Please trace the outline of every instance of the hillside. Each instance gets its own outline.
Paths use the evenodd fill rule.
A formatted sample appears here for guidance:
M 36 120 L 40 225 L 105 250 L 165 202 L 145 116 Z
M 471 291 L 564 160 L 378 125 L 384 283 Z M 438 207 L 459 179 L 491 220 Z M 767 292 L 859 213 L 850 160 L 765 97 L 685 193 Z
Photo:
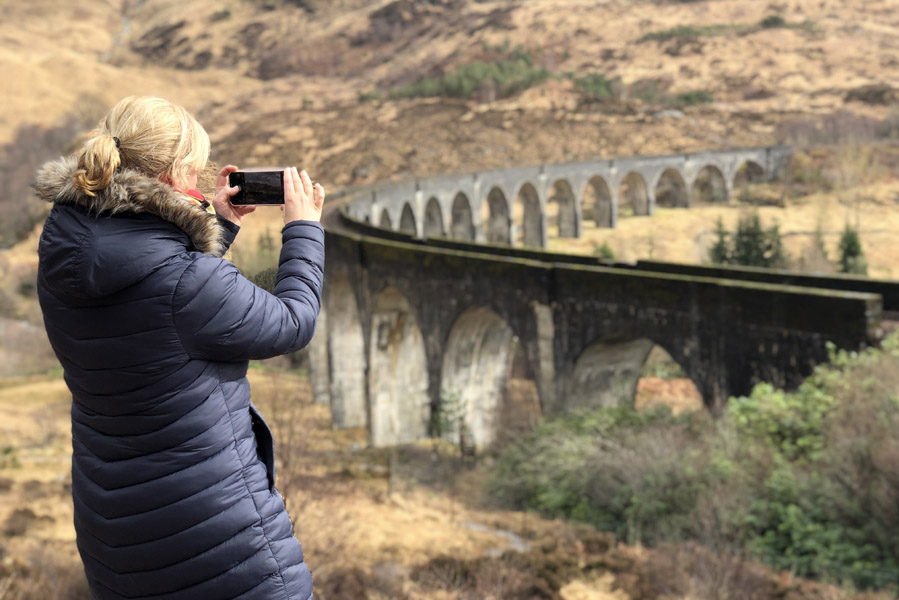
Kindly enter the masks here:
M 69 115 L 98 114 L 125 93 L 159 93 L 195 110 L 214 138 L 216 159 L 259 163 L 295 156 L 337 185 L 375 178 L 489 166 L 605 156 L 675 152 L 719 147 L 768 144 L 788 136 L 787 122 L 844 109 L 871 118 L 884 119 L 897 93 L 891 88 L 899 79 L 898 17 L 887 2 L 798 1 L 784 4 L 719 0 L 696 2 L 560 0 L 537 2 L 452 0 L 304 2 L 281 0 L 85 2 L 74 5 L 56 0 L 15 4 L 1 25 L 0 63 L 22 92 L 4 95 L 0 121 L 0 142 L 10 142 L 21 124 L 53 125 Z M 519 45 L 557 77 L 512 97 L 491 102 L 421 99 L 360 103 L 358 94 L 396 89 L 427 76 L 437 76 L 475 60 L 498 60 Z M 565 73 L 619 80 L 612 101 L 584 102 Z M 660 113 L 676 94 L 700 91 L 710 94 L 712 102 L 683 108 L 684 117 Z M 780 15 L 785 26 L 765 28 L 757 25 L 770 15 Z M 644 39 L 667 31 L 670 39 Z
M 34 208 L 28 183 L 31 171 L 124 94 L 161 94 L 192 109 L 211 133 L 214 161 L 243 166 L 300 163 L 333 191 L 345 185 L 442 172 L 626 155 L 670 153 L 787 142 L 794 145 L 863 143 L 899 138 L 899 17 L 887 2 L 798 1 L 790 3 L 713 0 L 696 1 L 548 0 L 539 2 L 475 0 L 224 0 L 87 1 L 76 5 L 55 0 L 12 5 L 0 28 L 0 64 L 17 84 L 16 92 L 3 94 L 0 115 L 0 167 L 8 162 L 12 180 L 6 201 Z M 719 210 L 624 222 L 618 232 L 593 231 L 577 243 L 550 240 L 554 248 L 588 252 L 607 239 L 620 258 L 663 257 L 672 260 L 701 261 Z M 415 83 L 434 82 L 474 64 L 509 65 L 523 57 L 536 84 L 508 93 L 484 83 L 468 98 L 395 97 Z M 864 211 L 879 232 L 865 242 L 882 255 L 872 261 L 872 273 L 891 277 L 894 248 L 883 249 L 894 228 L 881 226 L 892 207 L 894 164 L 886 164 L 862 199 L 876 198 Z M 849 216 L 843 185 L 822 202 L 804 202 L 791 250 L 800 255 L 818 214 L 828 215 L 824 228 L 835 236 Z M 793 222 L 792 213 L 767 209 L 766 221 Z M 724 220 L 734 223 L 737 213 L 728 211 Z

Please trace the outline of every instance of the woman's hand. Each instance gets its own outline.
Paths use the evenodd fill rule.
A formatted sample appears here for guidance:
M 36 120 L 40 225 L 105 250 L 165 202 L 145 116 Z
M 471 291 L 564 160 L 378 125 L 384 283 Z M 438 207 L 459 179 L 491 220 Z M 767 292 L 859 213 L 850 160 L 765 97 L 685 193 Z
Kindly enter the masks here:
M 296 167 L 292 167 L 284 170 L 284 196 L 285 202 L 283 209 L 285 224 L 298 220 L 305 220 L 319 222 L 321 218 L 322 209 L 325 197 L 325 189 L 319 184 L 313 184 L 305 170 L 298 174 Z
M 218 174 L 216 180 L 216 189 L 214 197 L 212 201 L 212 205 L 217 215 L 239 226 L 244 216 L 254 211 L 257 206 L 236 206 L 232 205 L 230 200 L 239 190 L 238 186 L 230 187 L 228 184 L 228 177 L 230 173 L 238 171 L 238 167 L 231 165 L 226 165 Z

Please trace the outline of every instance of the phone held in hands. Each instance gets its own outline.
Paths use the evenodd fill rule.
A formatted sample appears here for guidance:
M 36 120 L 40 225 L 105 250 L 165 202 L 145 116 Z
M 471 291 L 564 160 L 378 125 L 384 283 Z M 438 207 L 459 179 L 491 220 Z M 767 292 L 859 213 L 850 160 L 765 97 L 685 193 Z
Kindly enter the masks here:
M 229 174 L 229 186 L 236 186 L 240 189 L 231 199 L 231 203 L 236 206 L 257 205 L 284 205 L 284 168 L 272 167 L 243 169 Z

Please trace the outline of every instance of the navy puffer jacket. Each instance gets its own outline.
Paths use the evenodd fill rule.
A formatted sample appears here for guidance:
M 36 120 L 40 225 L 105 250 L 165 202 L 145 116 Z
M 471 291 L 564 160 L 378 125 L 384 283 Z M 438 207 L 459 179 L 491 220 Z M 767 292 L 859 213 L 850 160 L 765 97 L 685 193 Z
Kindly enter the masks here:
M 49 163 L 38 174 L 37 193 L 54 204 L 40 237 L 38 287 L 46 328 L 72 394 L 72 485 L 77 543 L 95 599 L 241 600 L 309 600 L 312 596 L 312 581 L 283 502 L 275 489 L 272 435 L 250 401 L 246 362 L 295 351 L 310 341 L 320 306 L 324 256 L 323 231 L 318 223 L 299 221 L 285 226 L 276 287 L 273 295 L 253 285 L 229 262 L 220 258 L 236 232 L 161 182 L 129 170 L 120 171 L 109 188 L 90 198 L 71 184 L 76 164 L 71 158 Z

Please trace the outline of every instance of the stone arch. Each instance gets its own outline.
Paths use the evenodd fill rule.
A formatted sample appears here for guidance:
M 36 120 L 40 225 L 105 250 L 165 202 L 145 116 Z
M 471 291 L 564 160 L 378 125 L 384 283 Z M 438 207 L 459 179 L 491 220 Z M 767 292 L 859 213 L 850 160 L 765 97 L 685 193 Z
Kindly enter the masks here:
M 566 409 L 586 407 L 608 407 L 630 405 L 634 404 L 638 385 L 648 358 L 656 345 L 654 341 L 648 338 L 635 335 L 615 334 L 602 337 L 585 348 L 577 358 L 567 382 Z
M 475 231 L 473 223 L 473 213 L 469 199 L 464 193 L 458 192 L 454 198 L 451 211 L 451 236 L 456 239 L 475 241 Z
M 601 338 L 583 350 L 576 360 L 568 382 L 565 402 L 567 408 L 594 407 L 611 407 L 631 404 L 634 400 L 637 385 L 643 365 L 653 346 L 653 342 L 644 338 L 617 335 Z
M 459 411 L 463 418 L 466 438 L 477 448 L 484 448 L 493 442 L 497 434 L 499 408 L 514 354 L 515 339 L 511 328 L 498 314 L 486 308 L 474 308 L 466 311 L 456 319 L 449 334 L 444 350 L 441 381 L 441 402 L 446 402 L 447 410 Z
M 642 175 L 634 170 L 626 174 L 619 185 L 619 214 L 622 216 L 644 216 L 649 214 L 649 195 L 647 185 Z
M 711 165 L 707 165 L 700 170 L 694 180 L 692 187 L 692 197 L 694 205 L 699 204 L 720 203 L 728 201 L 728 193 L 726 180 L 722 172 L 717 166 Z
M 426 205 L 424 223 L 424 233 L 425 237 L 441 236 L 442 237 L 446 235 L 442 213 L 439 203 L 436 197 L 431 197 L 428 201 Z
M 417 233 L 417 228 L 415 216 L 411 204 L 407 203 L 403 205 L 400 221 L 399 231 L 415 236 Z
M 684 208 L 689 207 L 689 198 L 687 186 L 680 172 L 676 169 L 672 167 L 665 170 L 660 177 L 656 186 L 655 201 L 656 206 L 668 208 Z
M 427 437 L 430 412 L 430 404 L 428 394 L 429 380 L 424 340 L 411 306 L 404 296 L 394 288 L 387 288 L 376 297 L 372 314 L 369 362 L 370 432 L 372 446 L 379 447 L 407 443 Z
M 590 179 L 585 188 L 583 196 L 582 217 L 584 224 L 591 221 L 601 228 L 610 228 L 614 226 L 613 218 L 612 195 L 606 180 L 600 176 L 595 176 Z
M 765 180 L 765 169 L 758 163 L 751 160 L 746 160 L 737 169 L 734 174 L 733 185 L 733 189 L 743 188 L 751 184 L 760 183 Z
M 366 403 L 365 367 L 366 363 L 364 337 L 356 298 L 348 274 L 342 269 L 329 278 L 326 288 L 328 297 L 326 306 L 327 314 L 328 349 L 331 368 L 330 394 L 332 411 L 332 422 L 336 428 L 364 427 L 368 423 Z
M 380 218 L 378 224 L 379 227 L 387 229 L 393 229 L 393 227 L 389 213 L 386 207 L 381 212 Z
M 570 183 L 564 179 L 559 179 L 552 185 L 547 205 L 547 222 L 551 233 L 561 238 L 572 238 L 577 237 L 578 228 L 576 206 L 576 198 Z
M 511 245 L 511 217 L 509 203 L 505 194 L 499 187 L 493 187 L 489 192 L 486 199 L 482 206 L 482 223 L 484 223 L 484 232 L 487 243 Z
M 514 206 L 514 219 L 518 235 L 518 245 L 534 247 L 545 247 L 544 233 L 539 196 L 535 187 L 527 181 L 519 189 L 517 201 Z
M 655 345 L 651 350 L 642 368 L 634 402 L 635 408 L 639 411 L 650 409 L 658 405 L 666 405 L 675 414 L 687 411 L 697 411 L 706 408 L 701 394 L 695 382 L 687 376 L 683 368 L 663 346 Z

